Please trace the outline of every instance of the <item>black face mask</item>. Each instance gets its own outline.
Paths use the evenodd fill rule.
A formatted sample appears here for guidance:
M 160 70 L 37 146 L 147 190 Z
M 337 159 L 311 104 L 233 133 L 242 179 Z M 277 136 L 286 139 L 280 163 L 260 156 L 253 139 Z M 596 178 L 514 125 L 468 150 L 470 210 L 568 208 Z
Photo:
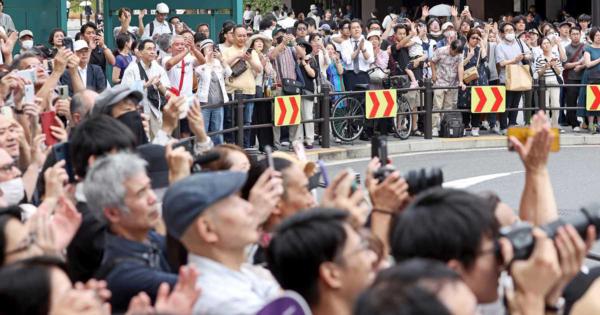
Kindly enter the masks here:
M 134 110 L 123 114 L 116 118 L 119 121 L 127 126 L 133 133 L 136 139 L 137 146 L 145 144 L 149 142 L 145 131 L 142 122 L 142 118 L 140 114 L 137 110 Z

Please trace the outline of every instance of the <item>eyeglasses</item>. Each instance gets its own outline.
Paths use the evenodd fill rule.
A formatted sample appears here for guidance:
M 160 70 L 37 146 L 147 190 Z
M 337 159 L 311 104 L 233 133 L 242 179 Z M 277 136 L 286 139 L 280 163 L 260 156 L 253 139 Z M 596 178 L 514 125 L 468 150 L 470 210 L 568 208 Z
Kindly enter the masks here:
M 479 41 L 482 39 L 478 37 L 472 37 L 470 38 L 478 41 Z
M 297 30 L 300 31 L 305 31 L 308 29 L 304 27 L 298 27 Z
M 18 165 L 16 161 L 14 161 L 11 163 L 0 166 L 0 171 L 3 172 L 8 172 L 12 170 L 14 166 L 15 167 L 18 167 Z

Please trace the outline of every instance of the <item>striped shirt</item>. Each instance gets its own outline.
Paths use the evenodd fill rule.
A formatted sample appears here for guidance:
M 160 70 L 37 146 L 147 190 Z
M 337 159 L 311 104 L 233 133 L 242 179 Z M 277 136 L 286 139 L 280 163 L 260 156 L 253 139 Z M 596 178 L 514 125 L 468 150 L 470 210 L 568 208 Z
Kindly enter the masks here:
M 556 74 L 555 74 L 554 70 L 550 67 L 547 68 L 544 73 L 544 77 L 552 77 L 558 74 L 560 77 L 562 74 L 563 68 L 559 55 L 553 52 L 551 57 L 549 61 L 543 54 L 537 57 L 535 61 L 535 70 L 537 73 L 541 69 L 546 66 L 546 65 L 551 59 L 555 59 L 558 61 L 557 64 L 557 72 Z
M 285 50 L 280 53 L 275 59 L 277 59 L 273 62 L 273 66 L 277 74 L 278 81 L 280 84 L 282 79 L 286 79 L 297 80 L 296 75 L 296 63 L 293 52 L 291 47 L 286 47 Z M 272 54 L 276 48 L 273 48 L 270 53 Z

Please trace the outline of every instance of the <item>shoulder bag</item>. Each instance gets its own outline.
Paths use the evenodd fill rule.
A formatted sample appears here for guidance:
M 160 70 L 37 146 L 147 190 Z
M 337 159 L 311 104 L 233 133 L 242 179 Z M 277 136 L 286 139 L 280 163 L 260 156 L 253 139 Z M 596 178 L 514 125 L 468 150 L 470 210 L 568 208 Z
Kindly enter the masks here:
M 480 49 L 478 54 L 477 61 L 476 65 L 464 70 L 463 78 L 464 84 L 468 84 L 473 81 L 478 79 L 479 77 L 478 69 L 481 55 L 481 49 Z
M 533 81 L 530 66 L 525 64 L 519 65 L 516 64 L 506 65 L 506 78 L 505 80 L 506 90 L 511 91 L 527 91 L 532 89 Z M 521 49 L 521 52 L 524 53 L 524 49 L 522 45 L 520 40 L 516 39 Z

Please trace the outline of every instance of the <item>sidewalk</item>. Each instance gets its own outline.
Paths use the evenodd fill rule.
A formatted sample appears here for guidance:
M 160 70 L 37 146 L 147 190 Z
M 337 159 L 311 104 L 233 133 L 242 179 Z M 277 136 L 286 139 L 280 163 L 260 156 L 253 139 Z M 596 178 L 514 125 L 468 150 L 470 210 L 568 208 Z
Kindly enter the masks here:
M 480 148 L 499 148 L 507 146 L 507 137 L 495 135 L 483 135 L 479 137 L 447 138 L 434 138 L 430 140 L 426 140 L 421 137 L 412 137 L 404 141 L 393 137 L 388 137 L 388 154 L 391 155 L 405 153 L 411 153 L 432 151 L 447 150 L 475 149 Z M 306 151 L 308 159 L 315 161 L 321 159 L 321 160 L 330 161 L 361 158 L 366 158 L 371 156 L 371 146 L 370 142 L 356 140 L 353 145 L 349 144 L 332 144 L 332 148 L 326 149 L 322 148 Z M 600 145 L 600 134 L 593 135 L 582 133 L 568 133 L 560 135 L 560 142 L 561 146 L 568 145 Z

